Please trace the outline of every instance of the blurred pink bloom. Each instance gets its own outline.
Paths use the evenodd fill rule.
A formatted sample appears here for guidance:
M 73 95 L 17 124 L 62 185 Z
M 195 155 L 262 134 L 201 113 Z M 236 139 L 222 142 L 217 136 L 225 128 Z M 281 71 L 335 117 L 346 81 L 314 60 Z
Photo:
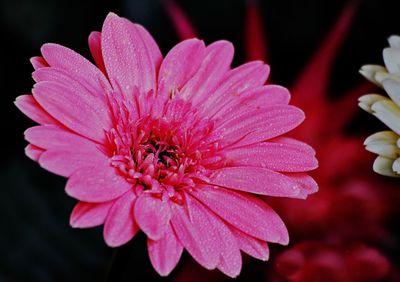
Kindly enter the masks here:
M 291 132 L 291 136 L 308 141 L 317 151 L 320 166 L 314 175 L 321 190 L 304 201 L 289 199 L 264 197 L 265 201 L 278 211 L 290 230 L 292 247 L 286 250 L 289 267 L 290 258 L 295 260 L 297 255 L 302 248 L 304 240 L 314 240 L 319 242 L 314 249 L 323 251 L 333 245 L 341 250 L 331 252 L 336 259 L 326 259 L 329 267 L 325 273 L 319 263 L 306 263 L 309 259 L 317 261 L 319 256 L 302 258 L 304 262 L 296 264 L 297 277 L 292 277 L 290 272 L 278 267 L 280 275 L 270 265 L 266 267 L 268 277 L 267 281 L 315 281 L 328 282 L 331 277 L 335 281 L 379 281 L 388 271 L 389 260 L 384 257 L 387 249 L 395 249 L 398 239 L 387 227 L 388 220 L 399 217 L 400 211 L 398 205 L 400 195 L 398 188 L 371 175 L 369 171 L 370 156 L 364 153 L 362 145 L 364 137 L 348 134 L 348 127 L 357 112 L 357 99 L 360 95 L 373 89 L 372 85 L 368 83 L 359 84 L 335 99 L 328 97 L 330 79 L 333 63 L 351 25 L 359 1 L 349 1 L 333 27 L 298 77 L 292 88 L 293 103 L 304 109 L 307 119 L 303 124 Z M 264 41 L 251 38 L 255 34 L 263 34 L 259 11 L 256 0 L 248 0 L 245 24 L 245 49 L 247 57 L 260 57 L 266 48 Z M 335 270 L 335 264 L 345 265 L 348 258 L 343 253 L 348 244 L 356 244 L 362 241 L 368 251 L 356 252 L 358 259 L 352 262 L 368 260 L 371 252 L 376 259 L 376 272 L 369 275 L 368 279 L 364 280 L 366 276 L 356 277 L 361 272 L 348 273 L 349 268 L 340 267 Z M 189 269 L 190 263 L 187 271 L 183 269 L 181 281 L 200 274 L 198 269 Z M 285 254 L 277 262 L 285 262 Z M 377 251 L 377 247 L 386 251 L 381 253 Z M 212 282 L 219 279 L 216 274 Z M 400 281 L 395 278 L 389 281 Z M 331 274 L 330 269 L 336 273 Z
M 120 246 L 129 241 L 140 229 L 147 235 L 149 256 L 154 267 L 161 275 L 167 275 L 177 265 L 184 247 L 200 265 L 208 269 L 217 268 L 227 275 L 234 277 L 240 273 L 242 263 L 240 250 L 258 259 L 267 260 L 269 255 L 267 242 L 288 244 L 287 230 L 282 220 L 268 205 L 253 194 L 280 197 L 303 198 L 317 190 L 317 184 L 305 173 L 317 167 L 314 150 L 306 144 L 281 135 L 293 129 L 303 121 L 305 115 L 298 108 L 289 105 L 289 91 L 279 85 L 264 85 L 270 68 L 258 60 L 230 69 L 233 52 L 232 44 L 226 41 L 219 41 L 207 46 L 198 39 L 186 40 L 177 45 L 163 58 L 154 40 L 143 27 L 111 13 L 106 19 L 101 32 L 93 32 L 89 38 L 89 46 L 97 67 L 73 51 L 57 44 L 45 44 L 41 50 L 43 57 L 33 58 L 35 84 L 31 95 L 22 95 L 15 101 L 20 110 L 40 125 L 28 129 L 24 134 L 29 143 L 26 154 L 49 171 L 69 178 L 66 187 L 67 194 L 79 200 L 71 215 L 71 226 L 82 228 L 104 224 L 104 239 L 109 246 Z
M 356 244 L 344 247 L 320 243 L 321 242 L 304 242 L 280 254 L 276 260 L 276 270 L 289 281 L 296 282 L 318 281 L 331 282 L 360 282 L 379 281 L 387 275 L 390 267 L 387 258 L 382 255 L 378 250 L 361 244 Z

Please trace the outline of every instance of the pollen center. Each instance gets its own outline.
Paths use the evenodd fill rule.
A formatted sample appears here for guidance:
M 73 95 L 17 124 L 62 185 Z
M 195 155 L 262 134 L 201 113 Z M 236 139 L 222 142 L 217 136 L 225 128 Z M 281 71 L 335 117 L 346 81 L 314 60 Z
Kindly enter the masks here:
M 149 116 L 139 119 L 135 123 L 123 122 L 107 133 L 111 149 L 110 156 L 111 163 L 126 180 L 133 184 L 134 189 L 150 191 L 162 195 L 166 192 L 170 198 L 175 197 L 184 189 L 192 189 L 198 181 L 206 180 L 206 167 L 202 164 L 203 160 L 208 158 L 214 151 L 208 147 L 206 140 L 212 130 L 212 123 L 198 117 L 197 112 L 183 105 L 175 105 L 166 108 L 162 116 L 157 118 Z

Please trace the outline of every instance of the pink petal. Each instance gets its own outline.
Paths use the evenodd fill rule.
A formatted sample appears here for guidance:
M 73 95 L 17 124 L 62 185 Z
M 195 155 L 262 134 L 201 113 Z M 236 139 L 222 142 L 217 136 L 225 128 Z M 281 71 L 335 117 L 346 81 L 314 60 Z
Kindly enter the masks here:
M 85 95 L 85 92 L 81 92 L 70 86 L 56 82 L 44 81 L 35 84 L 33 91 L 34 98 L 38 101 L 41 106 L 55 118 L 67 127 L 76 132 L 91 139 L 101 142 L 105 140 L 105 130 L 110 129 L 110 117 L 108 112 L 98 100 L 89 95 Z
M 207 185 L 199 185 L 197 189 L 191 194 L 194 196 L 206 205 L 210 209 L 231 225 L 247 234 L 265 241 L 276 242 L 282 244 L 287 244 L 289 240 L 287 230 L 283 222 L 275 212 L 264 202 L 251 195 L 239 193 L 219 187 L 215 188 Z
M 280 136 L 269 140 L 269 142 L 275 142 L 279 144 L 283 144 L 292 145 L 296 146 L 298 149 L 303 151 L 304 153 L 314 155 L 316 154 L 316 152 L 313 147 L 303 142 L 296 139 L 290 137 Z
M 189 39 L 177 44 L 174 48 L 169 51 L 161 65 L 159 73 L 158 92 L 161 96 L 168 98 L 173 95 L 183 87 L 186 83 L 197 71 L 203 61 L 205 50 L 204 42 L 197 39 Z
M 288 197 L 299 198 L 301 194 L 301 187 L 294 181 L 288 177 L 280 173 L 268 169 L 257 167 L 226 167 L 216 170 L 210 177 L 210 183 L 232 189 L 258 194 L 279 197 Z
M 47 125 L 45 126 L 38 126 L 32 127 L 25 131 L 25 136 L 26 140 L 35 145 L 46 150 L 40 157 L 39 160 L 40 165 L 46 169 L 52 172 L 63 176 L 68 177 L 79 168 L 91 166 L 95 163 L 107 161 L 107 156 L 100 150 L 99 145 L 85 138 L 68 131 L 55 125 Z
M 38 56 L 30 58 L 30 61 L 35 70 L 42 68 L 49 67 L 48 63 L 46 61 L 43 57 L 39 56 Z
M 225 74 L 229 70 L 234 51 L 232 44 L 227 41 L 218 41 L 206 47 L 205 56 L 202 64 L 197 72 L 186 84 L 181 91 L 179 95 L 183 99 L 192 101 L 193 106 L 199 101 L 204 100 L 210 94 L 210 90 L 216 87 L 221 81 Z
M 289 91 L 285 88 L 278 85 L 266 85 L 253 89 L 249 89 L 230 101 L 223 104 L 219 111 L 214 114 L 213 118 L 218 119 L 224 120 L 228 116 L 237 116 L 241 111 L 242 113 L 244 107 L 263 108 L 273 105 L 287 105 L 290 99 L 290 95 Z
M 213 237 L 214 241 L 212 244 L 217 250 L 217 245 L 220 250 L 220 259 L 217 267 L 224 273 L 232 278 L 238 276 L 241 270 L 242 262 L 240 251 L 235 238 L 230 230 L 224 221 L 223 221 L 206 207 L 195 198 L 187 194 L 187 204 L 191 209 L 194 205 L 200 210 L 201 210 L 204 216 L 208 217 L 208 221 L 210 224 L 206 229 L 211 229 L 215 231 L 215 237 Z
M 248 96 L 253 97 L 253 95 L 256 96 L 255 101 L 251 104 L 259 106 L 263 106 L 265 107 L 271 105 L 283 104 L 284 105 L 289 103 L 291 95 L 288 89 L 279 85 L 270 84 L 264 86 L 258 91 L 253 91 L 253 93 L 250 89 L 249 91 L 252 95 L 248 94 Z
M 107 163 L 94 163 L 92 167 L 81 168 L 72 174 L 67 183 L 66 187 L 66 191 L 68 195 L 81 201 L 94 203 L 110 201 L 117 198 L 133 187 L 132 184 L 128 183 L 123 177 L 118 175 L 116 169 Z
M 85 152 L 96 154 L 100 152 L 98 144 L 90 140 L 66 130 L 56 125 L 46 125 L 42 126 L 35 126 L 27 129 L 24 133 L 26 140 L 33 144 L 46 150 L 51 149 L 67 151 L 72 152 L 70 153 L 76 152 L 80 153 Z
M 218 266 L 220 255 L 220 249 L 219 245 L 215 245 L 215 238 L 217 238 L 217 234 L 209 217 L 205 212 L 205 208 L 195 202 L 189 198 L 187 198 L 188 204 L 185 206 L 175 205 L 174 214 L 171 220 L 172 226 L 176 235 L 181 243 L 188 251 L 195 260 L 204 267 L 208 269 L 213 269 Z
M 41 167 L 55 174 L 65 177 L 69 177 L 76 171 L 82 168 L 94 166 L 92 165 L 99 160 L 103 161 L 102 157 L 98 155 L 94 156 L 89 153 L 91 152 L 73 152 L 72 149 L 68 151 L 54 150 L 46 151 L 41 154 L 39 160 L 38 160 Z
M 89 92 L 101 99 L 106 103 L 107 101 L 105 94 L 111 91 L 111 88 L 108 81 L 103 73 L 98 68 L 85 58 L 70 49 L 57 44 L 51 44 L 49 43 L 42 46 L 41 50 L 44 57 L 51 67 L 59 70 L 63 70 L 69 76 L 86 88 L 88 92 Z
M 219 245 L 221 251 L 220 255 L 220 259 L 218 267 L 222 272 L 229 276 L 233 278 L 238 276 L 241 270 L 242 264 L 242 260 L 240 250 L 236 239 L 224 221 L 223 221 L 217 216 L 209 210 L 205 208 L 205 212 L 208 216 L 213 225 L 214 230 L 217 232 L 218 237 L 214 238 L 215 240 L 214 245 Z M 195 199 L 193 199 L 193 202 L 198 201 Z
M 169 225 L 169 221 L 171 217 L 171 213 L 169 203 L 165 202 L 161 198 L 156 198 L 150 194 L 144 193 L 137 199 L 135 206 L 134 213 L 136 221 L 140 228 L 150 239 L 155 240 L 159 240 L 163 235 Z
M 106 74 L 103 57 L 102 58 L 101 43 L 101 33 L 96 31 L 90 33 L 88 40 L 89 48 L 92 56 L 98 68 L 105 74 Z
M 40 124 L 60 124 L 56 120 L 49 115 L 37 102 L 32 95 L 21 95 L 16 98 L 15 104 L 20 111 L 22 112 L 31 119 L 36 122 Z
M 128 20 L 119 17 L 113 13 L 109 13 L 104 23 L 102 31 L 102 40 L 101 44 L 104 61 L 109 78 L 114 89 L 120 89 L 126 98 L 131 98 L 134 87 L 138 87 L 141 92 L 147 93 L 148 91 L 156 89 L 156 69 L 160 59 L 159 54 L 154 53 L 154 43 L 150 36 L 144 36 L 142 30 Z
M 110 116 L 107 112 L 110 106 L 109 103 L 109 99 L 108 95 L 110 90 L 104 89 L 96 89 L 97 85 L 92 85 L 88 86 L 85 81 L 76 76 L 74 73 L 69 73 L 65 70 L 52 67 L 44 68 L 34 71 L 32 75 L 35 81 L 39 82 L 44 81 L 56 82 L 66 86 L 71 89 L 75 90 L 77 92 L 81 93 L 82 99 L 90 100 L 92 103 L 96 103 L 100 110 L 106 114 L 104 118 L 110 120 Z M 109 121 L 110 125 L 112 123 Z
M 95 106 L 96 113 L 100 116 L 105 128 L 109 128 L 113 127 L 112 115 L 110 111 L 109 98 L 106 97 L 106 93 L 102 89 L 102 93 L 98 94 L 96 89 L 91 89 L 86 86 L 82 84 L 83 80 L 77 80 L 76 76 L 72 75 L 63 70 L 50 67 L 36 70 L 32 75 L 36 82 L 46 81 L 58 83 L 66 87 L 75 94 L 77 103 L 82 102 L 90 104 Z
M 78 202 L 75 206 L 71 214 L 70 221 L 70 225 L 75 228 L 86 228 L 98 226 L 104 223 L 107 215 L 113 203 L 113 202 L 98 203 L 94 203 Z
M 242 65 L 228 72 L 225 78 L 220 83 L 217 88 L 213 90 L 206 96 L 204 96 L 201 102 L 203 111 L 209 116 L 213 116 L 222 107 L 218 105 L 223 105 L 233 99 L 237 99 L 241 93 L 249 89 L 253 89 L 264 84 L 269 74 L 269 67 L 261 62 L 259 61 L 254 61 Z
M 156 72 L 157 74 L 159 71 L 159 69 L 163 60 L 163 57 L 158 45 L 154 39 L 151 35 L 142 25 L 138 24 L 134 24 L 137 29 L 138 32 L 145 44 L 147 48 L 147 50 L 150 54 L 152 60 L 155 66 Z
M 267 261 L 269 257 L 269 250 L 267 242 L 264 241 L 251 236 L 235 228 L 231 228 L 233 233 L 236 238 L 239 248 L 249 255 L 261 260 Z
M 258 60 L 267 61 L 266 46 L 265 41 L 266 43 L 263 27 L 262 16 L 261 18 L 260 11 L 261 11 L 257 1 L 246 1 L 246 8 L 247 8 L 245 20 L 245 46 L 246 56 L 247 60 Z
M 314 193 L 318 191 L 318 185 L 314 179 L 312 177 L 305 173 L 285 173 L 285 175 L 289 177 L 292 180 L 297 182 L 297 183 L 301 188 L 301 198 L 305 198 L 310 194 Z
M 270 106 L 263 109 L 256 109 L 252 108 L 244 109 L 241 113 L 234 117 L 229 118 L 222 123 L 218 124 L 218 128 L 217 132 L 226 143 L 236 147 L 267 140 L 267 139 L 276 137 L 289 131 L 298 126 L 304 119 L 304 113 L 296 107 L 287 105 L 277 105 L 273 106 Z
M 189 39 L 192 38 L 197 37 L 197 33 L 195 29 L 182 9 L 177 5 L 175 3 L 173 0 L 164 0 L 166 1 L 162 1 L 173 23 L 177 33 L 181 40 Z
M 38 161 L 43 152 L 46 152 L 43 149 L 31 144 L 28 144 L 25 148 L 25 154 L 31 159 L 35 161 Z
M 139 229 L 134 219 L 133 212 L 136 196 L 133 191 L 129 191 L 115 201 L 108 213 L 104 226 L 103 234 L 107 245 L 111 247 L 117 247 L 122 245 L 126 243 L 132 239 L 135 235 Z
M 162 276 L 168 276 L 175 267 L 179 261 L 180 258 L 183 251 L 183 247 L 174 233 L 171 226 L 169 224 L 163 235 L 159 240 L 155 241 L 148 239 L 147 243 L 150 260 L 153 266 L 158 273 Z
M 314 155 L 309 153 L 309 146 L 303 143 L 297 144 L 289 144 L 274 142 L 264 142 L 231 149 L 228 149 L 225 154 L 226 158 L 232 161 L 232 166 L 250 166 L 266 168 L 271 170 L 278 171 L 293 172 L 308 171 L 314 169 L 319 165 Z

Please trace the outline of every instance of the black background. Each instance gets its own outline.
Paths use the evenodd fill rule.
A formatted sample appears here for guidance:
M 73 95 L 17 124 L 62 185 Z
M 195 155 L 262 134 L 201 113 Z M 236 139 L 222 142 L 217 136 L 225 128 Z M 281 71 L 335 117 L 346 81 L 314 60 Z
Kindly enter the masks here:
M 68 225 L 69 215 L 74 203 L 64 192 L 65 179 L 46 172 L 24 155 L 23 130 L 34 124 L 15 108 L 13 102 L 18 95 L 29 93 L 32 86 L 30 57 L 38 55 L 41 43 L 54 42 L 67 46 L 88 57 L 87 38 L 91 30 L 99 30 L 107 13 L 113 11 L 145 26 L 155 38 L 164 54 L 179 40 L 160 0 L 91 1 L 71 0 L 56 1 L 48 0 L 0 0 L 1 55 L 0 60 L 1 113 L 0 214 L 0 281 L 103 281 L 113 251 L 104 244 L 102 237 L 102 228 L 75 230 Z M 313 54 L 346 3 L 342 0 L 306 0 L 298 1 L 267 0 L 259 1 L 268 47 L 273 81 L 279 84 L 290 85 Z M 343 91 L 363 80 L 358 73 L 359 66 L 368 63 L 382 63 L 381 50 L 387 45 L 386 38 L 392 34 L 400 34 L 400 0 L 363 0 L 360 5 L 349 34 L 335 61 L 329 93 L 332 97 L 340 96 Z M 208 43 L 218 39 L 227 39 L 233 42 L 236 48 L 234 65 L 243 62 L 244 17 L 246 0 L 203 0 L 199 1 L 177 1 L 187 13 L 203 39 Z M 132 252 L 119 255 L 119 263 L 129 268 L 123 281 L 162 280 L 151 267 L 146 252 L 144 235 L 139 235 L 129 245 Z M 353 126 L 353 131 L 372 133 L 378 122 L 360 111 L 358 118 Z M 262 264 L 244 268 L 240 280 L 252 279 L 258 281 L 251 272 Z M 177 269 L 167 280 L 172 280 L 185 262 L 181 261 Z M 362 128 L 369 123 L 367 130 Z

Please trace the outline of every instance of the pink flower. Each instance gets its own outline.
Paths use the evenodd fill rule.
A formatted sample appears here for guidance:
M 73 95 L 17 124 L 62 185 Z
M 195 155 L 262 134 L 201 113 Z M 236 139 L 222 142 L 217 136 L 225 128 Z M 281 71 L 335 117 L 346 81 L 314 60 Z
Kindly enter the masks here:
M 208 269 L 217 268 L 231 277 L 238 276 L 242 264 L 240 250 L 256 258 L 267 260 L 269 255 L 267 242 L 287 244 L 289 239 L 286 227 L 278 215 L 265 203 L 252 194 L 281 197 L 304 198 L 318 189 L 315 183 L 305 172 L 317 167 L 313 148 L 296 140 L 279 136 L 294 128 L 304 120 L 304 113 L 297 108 L 289 105 L 289 93 L 285 88 L 275 85 L 264 85 L 269 71 L 268 66 L 257 60 L 230 70 L 233 53 L 232 43 L 219 41 L 207 46 L 198 39 L 186 40 L 177 45 L 163 58 L 156 43 L 143 27 L 111 13 L 106 19 L 101 33 L 93 32 L 89 38 L 89 46 L 97 67 L 69 48 L 54 44 L 45 44 L 41 50 L 43 57 L 33 58 L 35 84 L 31 95 L 22 95 L 15 101 L 20 110 L 40 125 L 28 129 L 24 135 L 30 143 L 26 149 L 26 154 L 49 171 L 68 178 L 66 193 L 79 201 L 71 214 L 71 226 L 81 228 L 91 227 L 104 224 L 104 239 L 109 246 L 119 246 L 129 241 L 140 229 L 147 235 L 149 256 L 154 267 L 161 275 L 167 275 L 176 266 L 184 247 L 200 265 Z

